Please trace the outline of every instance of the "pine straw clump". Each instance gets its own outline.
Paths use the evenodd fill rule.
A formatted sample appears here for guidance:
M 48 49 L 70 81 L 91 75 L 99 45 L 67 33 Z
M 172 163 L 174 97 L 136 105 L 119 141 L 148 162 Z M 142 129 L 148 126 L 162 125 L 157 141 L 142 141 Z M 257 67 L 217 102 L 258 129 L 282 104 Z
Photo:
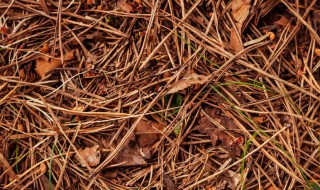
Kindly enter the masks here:
M 226 189 L 290 189 L 319 188 L 320 178 L 319 160 L 320 92 L 320 4 L 315 0 L 218 1 L 200 0 L 179 1 L 149 0 L 115 0 L 57 1 L 1 0 L 0 8 L 0 189 L 203 189 L 209 190 Z

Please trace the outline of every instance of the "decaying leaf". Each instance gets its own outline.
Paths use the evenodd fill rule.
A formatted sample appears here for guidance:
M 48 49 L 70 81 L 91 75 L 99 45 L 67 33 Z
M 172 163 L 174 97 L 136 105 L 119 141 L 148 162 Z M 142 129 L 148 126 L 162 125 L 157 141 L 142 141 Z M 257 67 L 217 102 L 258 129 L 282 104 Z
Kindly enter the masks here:
M 142 2 L 142 0 L 134 0 L 134 2 L 138 3 L 136 4 L 141 4 Z
M 133 7 L 129 4 L 125 1 L 127 0 L 118 0 L 117 3 L 117 8 L 122 11 L 128 13 L 133 12 Z
M 147 163 L 143 154 L 142 155 L 137 146 L 136 146 L 132 147 L 126 147 L 112 160 L 110 164 L 116 164 L 120 166 L 131 166 L 142 165 L 146 165 Z
M 74 59 L 74 50 L 73 50 L 69 52 L 64 55 L 64 60 L 67 61 Z
M 52 181 L 49 181 L 48 177 L 45 175 L 41 175 L 40 179 L 44 188 L 44 190 L 50 190 L 55 189 L 55 185 L 52 179 Z
M 170 177 L 171 176 L 169 176 L 165 174 L 163 177 L 163 180 L 165 185 L 165 189 L 170 190 L 176 190 L 177 188 L 177 186 L 176 185 Z
M 241 31 L 243 23 L 249 15 L 250 7 L 251 0 L 233 0 L 231 6 L 233 18 L 234 18 L 236 22 L 235 24 L 236 26 L 236 30 L 233 28 L 231 29 L 230 38 L 230 45 L 234 50 L 237 53 L 243 49 L 243 46 L 241 38 L 238 37 L 236 33 L 236 31 L 237 30 L 241 37 Z
M 239 52 L 244 49 L 243 45 L 241 40 L 237 35 L 235 28 L 231 28 L 230 39 L 230 45 L 232 48 L 236 53 Z
M 92 71 L 90 71 L 94 68 L 93 64 L 89 63 L 90 62 L 85 62 L 84 65 L 85 65 L 85 69 L 90 70 L 84 74 L 84 78 L 93 78 L 97 76 L 97 74 Z
M 209 80 L 210 76 L 199 75 L 195 73 L 191 73 L 193 74 L 186 74 L 182 79 L 177 82 L 168 90 L 167 94 L 171 94 L 179 91 L 189 87 L 192 85 L 200 84 L 200 85 L 205 83 Z
M 112 169 L 106 171 L 103 175 L 105 177 L 109 179 L 113 179 L 117 177 L 118 173 L 119 172 L 117 168 L 115 169 L 112 170 Z
M 285 16 L 281 16 L 281 17 L 278 21 L 274 22 L 276 24 L 283 27 L 288 26 L 286 25 L 290 22 Z
M 103 10 L 103 5 L 98 5 L 97 8 L 97 10 Z
M 228 170 L 227 172 L 229 176 L 231 179 L 231 183 L 229 183 L 229 185 L 231 188 L 232 189 L 236 189 L 236 187 L 240 181 L 241 179 L 241 174 L 239 173 L 233 172 L 232 170 Z
M 137 141 L 140 147 L 143 147 L 150 146 L 160 139 L 161 135 L 158 131 L 158 130 L 161 131 L 165 128 L 164 127 L 162 124 L 148 120 L 144 119 L 142 119 L 138 124 L 136 128 L 135 129 L 135 133 L 137 137 Z
M 49 47 L 47 43 L 46 42 L 40 50 L 40 52 L 44 53 L 48 53 L 49 51 Z
M 251 0 L 233 0 L 231 7 L 232 11 L 232 14 L 234 18 L 237 23 L 235 24 L 239 24 L 240 25 L 237 25 L 241 27 L 243 23 L 246 19 L 249 14 Z
M 40 173 L 45 173 L 47 171 L 47 167 L 45 163 L 43 161 L 40 165 Z
M 4 34 L 8 34 L 8 28 L 4 27 L 1 27 L 0 30 L 1 33 Z
M 235 122 L 228 117 L 223 115 L 219 114 L 217 109 L 211 109 L 207 108 L 204 112 L 206 113 L 201 118 L 199 122 L 199 125 L 198 130 L 203 133 L 207 134 L 209 136 L 211 140 L 212 146 L 219 146 L 218 142 L 221 142 L 222 146 L 227 149 L 233 152 L 233 155 L 240 156 L 241 154 L 241 149 L 236 141 L 237 138 L 234 138 L 227 133 L 222 129 L 218 128 L 212 121 L 213 120 L 218 123 L 224 127 L 228 130 L 237 129 Z M 237 134 L 232 133 L 235 137 L 239 137 L 239 135 Z M 231 131 L 228 132 L 231 133 Z
M 19 73 L 20 79 L 25 80 L 26 78 L 26 73 L 24 69 L 19 69 Z
M 62 66 L 61 61 L 60 59 L 52 58 L 53 59 L 44 56 L 40 56 L 36 61 L 36 66 L 35 71 L 39 74 L 41 78 L 44 78 L 46 74 L 47 73 L 52 70 L 56 68 L 58 68 Z
M 90 5 L 94 4 L 93 3 L 93 1 L 91 0 L 87 0 L 87 4 Z
M 86 147 L 88 148 L 78 150 L 79 154 L 81 155 L 84 160 L 85 161 L 86 161 L 89 166 L 95 166 L 99 164 L 100 162 L 101 156 L 99 148 L 99 145 L 96 145 L 92 147 Z M 76 155 L 75 158 L 80 161 L 81 166 L 84 167 L 86 166 L 86 164 L 82 162 L 78 155 Z
M 83 112 L 83 111 L 85 108 L 85 106 L 81 105 L 79 105 L 75 107 L 71 110 L 74 111 Z
M 252 118 L 253 122 L 257 124 L 261 124 L 265 122 L 266 118 L 267 117 L 261 116 L 257 117 L 254 117 Z
M 316 48 L 314 52 L 316 53 L 314 54 L 320 57 L 320 49 L 318 48 Z
M 24 126 L 25 125 L 23 125 L 19 123 L 17 126 L 17 130 L 23 132 L 27 131 L 26 130 Z
M 146 165 L 147 163 L 145 159 L 149 159 L 150 157 L 150 149 L 147 147 L 143 148 L 139 148 L 137 144 L 125 143 L 124 147 L 110 163 L 112 165 L 116 165 L 120 167 L 129 166 Z M 114 149 L 121 139 L 119 138 L 118 140 L 112 141 L 113 138 L 115 134 L 110 133 L 107 137 L 102 139 L 103 148 Z M 128 141 L 132 141 L 136 140 L 134 135 L 131 137 L 129 137 Z
M 52 71 L 52 70 L 58 68 L 62 66 L 61 59 L 59 58 L 50 58 L 46 56 L 41 56 L 36 60 L 36 64 L 35 71 L 39 74 L 41 78 L 44 78 L 47 72 Z M 74 51 L 71 51 L 64 56 L 64 60 L 66 61 L 70 60 L 74 58 L 73 53 L 74 55 Z

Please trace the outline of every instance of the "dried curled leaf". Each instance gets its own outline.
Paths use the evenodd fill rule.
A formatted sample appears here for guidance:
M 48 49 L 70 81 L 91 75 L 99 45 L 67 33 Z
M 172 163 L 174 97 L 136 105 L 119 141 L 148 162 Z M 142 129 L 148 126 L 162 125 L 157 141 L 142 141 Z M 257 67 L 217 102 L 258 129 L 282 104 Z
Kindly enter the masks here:
M 193 74 L 186 74 L 182 79 L 177 82 L 168 90 L 167 94 L 171 94 L 179 91 L 189 87 L 192 85 L 196 85 L 198 84 L 200 85 L 205 83 L 209 80 L 210 76 L 199 75 L 195 73 L 191 73 Z
M 8 34 L 8 28 L 4 27 L 1 27 L 0 29 L 0 33 L 4 34 Z
M 93 3 L 93 1 L 91 0 L 87 0 L 87 4 L 90 5 L 94 4 Z
M 85 106 L 81 105 L 79 105 L 75 107 L 72 109 L 72 111 L 83 112 L 83 111 L 85 108 Z
M 97 8 L 97 10 L 103 10 L 103 6 L 101 5 L 100 4 Z
M 253 122 L 255 122 L 257 124 L 261 124 L 265 122 L 266 121 L 266 117 L 262 116 L 258 116 L 260 117 L 254 117 L 252 118 Z
M 47 72 L 52 71 L 52 70 L 58 68 L 62 66 L 61 59 L 57 58 L 50 58 L 46 56 L 41 56 L 36 60 L 36 64 L 35 71 L 39 74 L 41 78 L 44 78 Z M 66 61 L 74 59 L 74 51 L 70 51 L 70 52 L 64 55 L 64 60 Z
M 290 22 L 285 16 L 281 16 L 281 17 L 278 21 L 274 22 L 276 24 L 283 27 L 288 26 L 286 25 Z
M 176 185 L 170 177 L 169 175 L 165 175 L 164 174 L 163 179 L 166 189 L 175 190 L 177 189 Z
M 146 165 L 148 163 L 144 160 L 150 158 L 150 151 L 149 147 L 141 148 L 139 148 L 137 144 L 125 143 L 125 144 L 122 150 L 114 157 L 110 163 L 111 165 L 126 166 Z M 114 149 L 121 140 L 120 138 L 114 141 L 112 140 L 115 133 L 109 133 L 107 137 L 102 139 L 102 144 L 104 148 L 110 149 Z M 128 141 L 131 142 L 135 140 L 135 136 L 134 135 L 130 137 L 129 137 Z
M 93 78 L 99 75 L 97 75 L 97 74 L 92 71 L 92 70 L 94 67 L 94 65 L 92 63 L 86 62 L 83 64 L 85 65 L 85 69 L 90 70 L 84 74 L 84 78 Z
M 122 11 L 128 13 L 133 12 L 133 7 L 124 0 L 118 0 L 117 3 L 117 8 Z
M 238 25 L 239 24 L 240 26 L 241 27 L 243 23 L 246 19 L 249 14 L 251 0 L 233 0 L 232 5 L 232 14 Z
M 244 22 L 247 18 L 249 14 L 250 9 L 251 5 L 250 7 L 251 0 L 233 0 L 232 3 L 231 7 L 232 11 L 232 14 L 236 22 L 235 25 L 236 25 L 236 29 L 235 28 L 232 28 L 230 32 L 230 45 L 234 50 L 236 53 L 240 52 L 243 48 L 243 46 L 241 38 L 239 38 L 236 32 L 236 30 L 239 32 L 241 37 L 241 32 L 242 26 Z
M 95 166 L 99 164 L 100 162 L 101 156 L 99 148 L 99 145 L 96 145 L 92 147 L 86 147 L 88 148 L 78 150 L 79 153 L 84 160 L 90 166 Z M 86 164 L 82 162 L 78 155 L 76 155 L 75 158 L 80 161 L 82 167 L 85 167 L 86 165 Z
M 314 52 L 316 53 L 314 54 L 320 57 L 320 49 L 318 48 L 316 48 Z
M 43 161 L 40 165 L 40 171 L 41 173 L 45 173 L 47 171 L 47 167 L 45 163 Z
M 44 56 L 40 56 L 36 61 L 36 66 L 35 71 L 39 74 L 41 78 L 44 78 L 46 74 L 47 73 L 52 70 L 56 68 L 58 68 L 62 66 L 60 59 L 52 58 L 53 59 Z
M 26 130 L 24 126 L 25 125 L 19 124 L 17 126 L 17 130 L 21 132 L 25 132 Z
M 111 164 L 119 164 L 122 166 L 131 166 L 142 165 L 146 165 L 147 163 L 145 160 L 144 156 L 141 154 L 137 146 L 136 144 L 136 146 L 132 148 L 128 147 L 124 148 L 111 162 Z
M 47 43 L 46 42 L 40 50 L 40 52 L 44 53 L 48 53 L 49 51 L 49 47 Z
M 135 133 L 137 137 L 138 145 L 139 143 L 140 147 L 144 147 L 153 145 L 156 141 L 160 139 L 161 135 L 160 135 L 159 131 L 162 131 L 164 127 L 162 124 L 151 121 L 145 120 L 141 120 L 135 129 Z
M 236 189 L 236 188 L 241 179 L 241 174 L 239 173 L 233 172 L 232 170 L 228 170 L 227 172 L 229 176 L 231 179 L 230 183 L 229 181 L 229 185 L 232 189 Z
M 237 129 L 235 122 L 228 117 L 223 115 L 219 114 L 217 109 L 210 109 L 208 108 L 204 110 L 205 114 L 201 118 L 199 122 L 199 125 L 198 130 L 203 133 L 207 134 L 210 138 L 211 140 L 212 146 L 219 146 L 219 142 L 221 142 L 222 146 L 227 149 L 233 152 L 232 156 L 240 156 L 241 154 L 241 149 L 238 144 L 237 139 L 239 138 L 234 138 L 227 133 L 222 129 L 218 128 L 212 121 L 213 120 L 228 130 L 230 130 L 229 133 L 231 133 L 231 130 Z M 234 134 L 233 135 L 233 136 L 237 137 L 240 135 Z
M 243 45 L 241 40 L 237 35 L 235 28 L 232 28 L 230 32 L 231 32 L 230 35 L 230 45 L 231 47 L 236 53 L 239 52 L 244 49 Z

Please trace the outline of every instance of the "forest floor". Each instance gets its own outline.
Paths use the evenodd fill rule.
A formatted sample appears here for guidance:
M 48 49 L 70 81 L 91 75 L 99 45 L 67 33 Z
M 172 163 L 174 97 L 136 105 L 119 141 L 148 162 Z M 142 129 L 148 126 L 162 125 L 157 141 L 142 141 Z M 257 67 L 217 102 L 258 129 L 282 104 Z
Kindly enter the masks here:
M 318 0 L 217 0 L 76 0 L 0 0 L 0 189 L 91 189 L 184 189 L 222 190 L 227 189 L 266 190 L 287 189 L 320 189 L 320 4 Z

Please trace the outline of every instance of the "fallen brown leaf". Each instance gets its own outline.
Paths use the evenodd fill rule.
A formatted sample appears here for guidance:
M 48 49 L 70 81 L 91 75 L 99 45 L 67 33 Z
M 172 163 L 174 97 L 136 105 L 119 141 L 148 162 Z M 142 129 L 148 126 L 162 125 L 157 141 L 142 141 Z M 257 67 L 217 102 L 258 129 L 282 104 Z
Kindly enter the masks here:
M 179 91 L 189 87 L 192 85 L 203 84 L 207 82 L 208 81 L 210 76 L 199 75 L 195 73 L 191 73 L 193 74 L 187 74 L 180 80 L 171 86 L 172 87 L 168 90 L 167 94 L 171 94 Z
M 274 22 L 276 24 L 282 27 L 288 26 L 286 25 L 290 22 L 285 16 L 281 16 L 281 17 L 278 21 Z
M 130 140 L 131 142 L 135 140 L 135 135 L 129 137 L 127 144 L 126 142 L 123 148 L 117 155 L 110 163 L 112 165 L 116 165 L 120 167 L 129 166 L 146 165 L 147 163 L 148 162 L 144 159 L 149 159 L 150 157 L 150 151 L 149 147 L 141 148 L 139 148 L 137 144 L 132 144 L 131 145 Z M 112 133 L 107 136 L 107 137 L 102 139 L 102 144 L 104 148 L 113 149 L 114 149 L 121 139 L 116 140 L 112 141 L 114 135 L 116 135 Z
M 246 19 L 249 14 L 251 0 L 233 0 L 231 7 L 232 11 L 232 14 L 237 23 L 240 24 L 241 27 L 243 23 Z
M 236 25 L 236 30 L 235 29 L 235 28 L 232 28 L 230 32 L 230 45 L 234 50 L 237 53 L 243 49 L 243 46 L 241 38 L 238 37 L 236 33 L 236 31 L 237 30 L 241 37 L 241 31 L 243 23 L 249 15 L 250 7 L 251 0 L 233 0 L 232 3 L 231 7 L 232 11 L 232 14 L 236 22 L 235 25 Z
M 118 173 L 118 169 L 114 169 L 114 170 L 111 169 L 109 170 L 104 173 L 104 177 L 108 178 L 109 179 L 115 179 L 117 177 Z
M 74 111 L 83 112 L 83 111 L 85 108 L 85 106 L 81 105 L 79 105 L 75 107 L 71 110 Z
M 49 58 L 44 56 L 40 56 L 36 61 L 36 66 L 35 71 L 39 74 L 41 78 L 44 78 L 46 74 L 47 73 L 52 70 L 56 68 L 58 68 L 62 66 L 61 61 L 60 59 L 54 58 Z
M 87 0 L 87 4 L 90 5 L 94 4 L 93 3 L 93 1 L 91 0 Z
M 46 42 L 40 50 L 40 52 L 47 53 L 49 52 L 49 48 L 47 43 Z
M 1 27 L 0 30 L 2 34 L 8 34 L 8 28 L 4 27 Z
M 233 152 L 233 154 L 231 155 L 240 156 L 241 154 L 241 149 L 238 144 L 236 140 L 238 138 L 234 138 L 225 132 L 224 130 L 217 127 L 211 121 L 212 119 L 216 121 L 218 123 L 223 126 L 228 130 L 233 130 L 237 129 L 235 122 L 228 117 L 223 115 L 219 114 L 217 109 L 211 109 L 207 108 L 204 112 L 208 115 L 203 115 L 200 120 L 198 130 L 203 133 L 207 134 L 210 138 L 211 140 L 212 146 L 218 146 L 218 142 L 221 142 L 222 146 L 228 150 Z M 234 136 L 238 137 L 239 135 L 232 133 Z
M 320 57 L 320 49 L 318 48 L 316 48 L 314 52 L 316 53 L 314 54 Z
M 160 139 L 161 135 L 160 134 L 157 130 L 162 131 L 164 127 L 162 124 L 151 121 L 145 119 L 140 121 L 135 129 L 135 135 L 136 133 L 138 143 L 140 147 L 143 147 L 150 146 Z
M 74 59 L 74 50 L 73 50 L 69 52 L 64 55 L 64 60 L 67 61 Z
M 36 64 L 35 71 L 41 76 L 39 77 L 44 78 L 47 72 L 52 71 L 52 70 L 58 68 L 62 66 L 61 59 L 59 58 L 50 58 L 46 56 L 41 56 L 36 60 Z M 64 55 L 64 59 L 65 61 L 72 60 L 74 57 L 74 51 L 71 51 Z
M 45 163 L 44 162 L 40 164 L 40 173 L 45 173 L 47 171 L 47 167 Z
M 26 78 L 26 74 L 24 69 L 19 69 L 19 73 L 20 79 L 25 80 Z
M 92 147 L 86 147 L 88 148 L 78 150 L 79 153 L 84 160 L 85 161 L 87 162 L 89 166 L 95 166 L 99 164 L 100 162 L 101 156 L 99 148 L 99 145 L 96 145 Z M 75 158 L 80 161 L 81 166 L 84 167 L 86 166 L 86 164 L 82 162 L 78 155 L 76 155 Z
M 84 74 L 84 78 L 93 78 L 97 76 L 97 74 L 92 71 L 91 71 L 93 68 L 93 64 L 86 62 L 83 64 L 85 65 L 85 69 L 88 70 L 89 70 L 89 71 Z
M 170 177 L 171 176 L 169 176 L 165 174 L 163 177 L 163 180 L 165 185 L 165 189 L 170 190 L 175 190 L 177 189 L 176 185 Z
M 103 10 L 103 6 L 101 5 L 100 4 L 97 8 L 97 10 Z
M 241 179 L 241 174 L 239 173 L 233 172 L 232 170 L 228 170 L 227 172 L 229 176 L 231 179 L 231 183 L 229 183 L 229 185 L 232 189 L 236 189 L 237 186 Z
M 43 186 L 43 189 L 46 190 L 50 190 L 55 189 L 55 185 L 54 183 L 49 181 L 48 177 L 45 175 L 41 175 L 40 179 Z
M 131 166 L 142 165 L 146 165 L 147 163 L 145 160 L 144 156 L 140 153 L 138 146 L 130 147 L 127 146 L 112 160 L 110 164 L 120 164 L 120 166 Z
M 252 118 L 253 122 L 257 124 L 261 124 L 265 122 L 266 118 L 264 116 L 260 116 L 258 117 L 254 117 Z
M 21 132 L 25 132 L 26 130 L 24 126 L 25 125 L 19 124 L 17 126 L 17 130 Z
M 124 12 L 128 13 L 133 12 L 133 7 L 124 0 L 118 0 L 117 3 L 117 8 Z
M 244 49 L 243 44 L 241 40 L 237 35 L 235 28 L 231 28 L 230 39 L 230 45 L 232 48 L 236 53 L 239 52 Z

